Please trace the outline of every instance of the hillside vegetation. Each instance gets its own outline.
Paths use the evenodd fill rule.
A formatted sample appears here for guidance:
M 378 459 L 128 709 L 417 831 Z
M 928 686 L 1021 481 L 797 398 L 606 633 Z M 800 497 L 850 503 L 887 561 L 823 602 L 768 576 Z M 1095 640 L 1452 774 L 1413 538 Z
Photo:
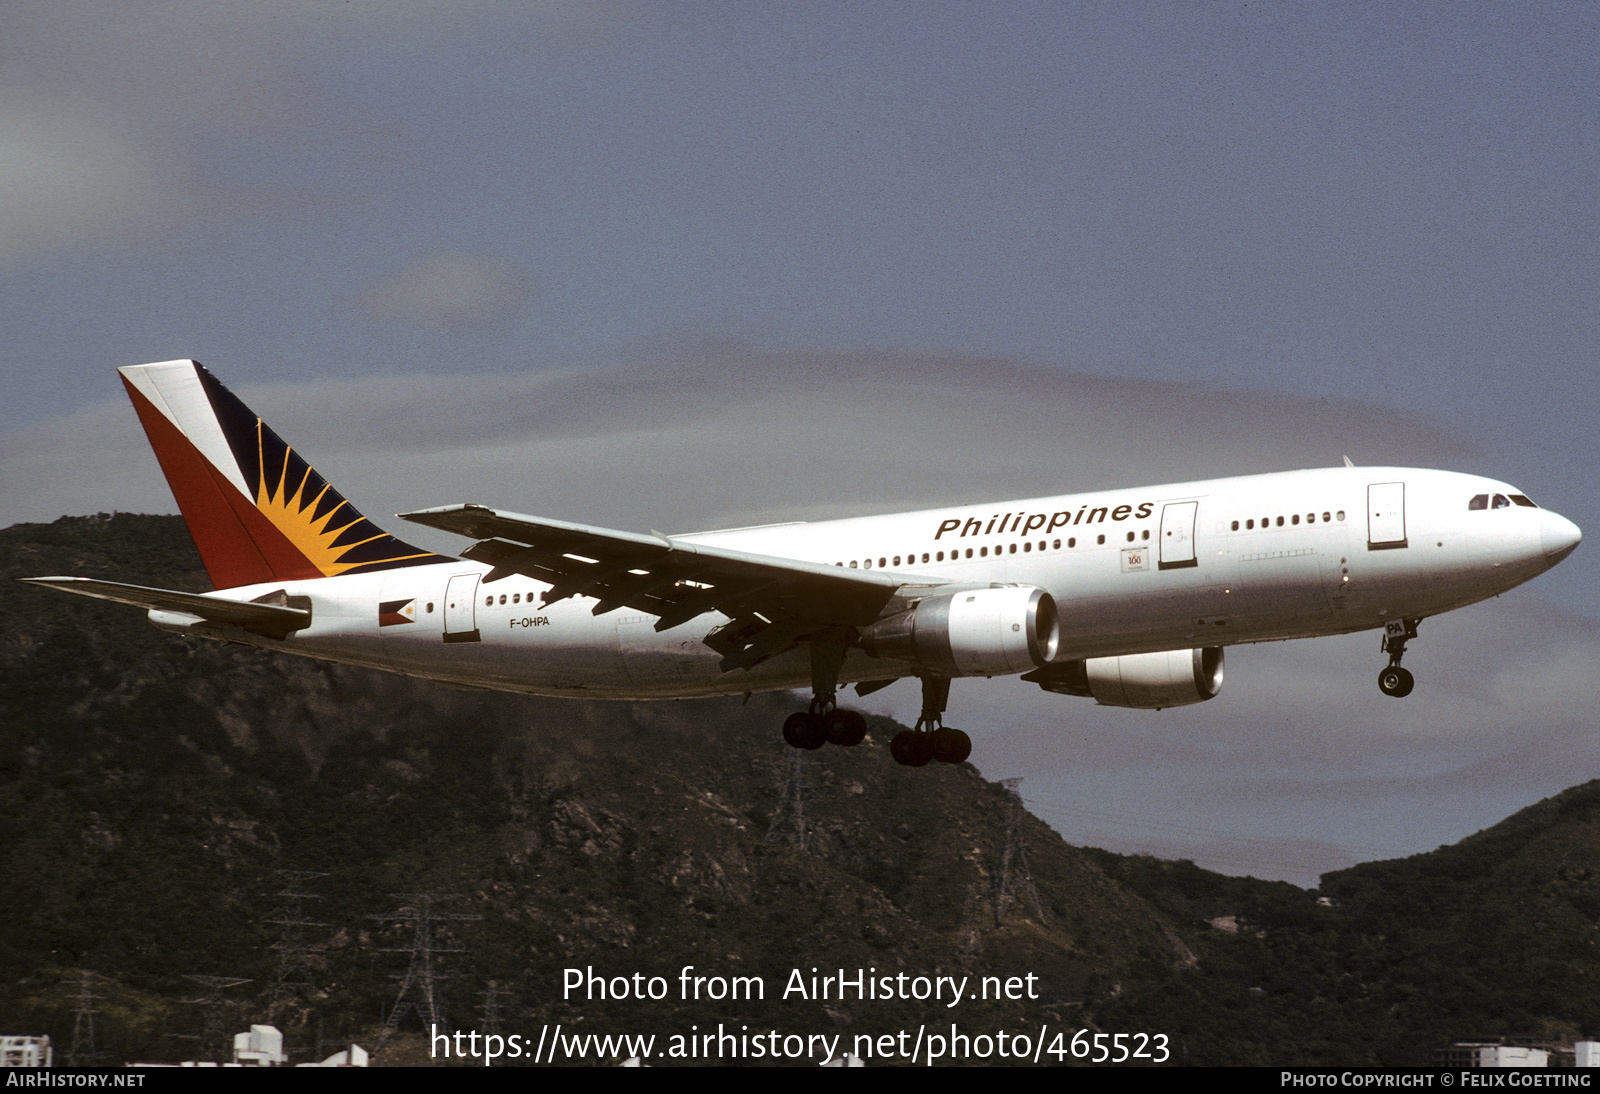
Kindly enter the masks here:
M 66 1054 L 80 969 L 96 973 L 99 1041 L 120 1059 L 193 1055 L 167 1033 L 200 1031 L 192 973 L 243 977 L 229 1031 L 261 1018 L 274 965 L 283 870 L 321 871 L 305 909 L 328 944 L 310 990 L 277 1017 L 296 1059 L 310 1057 L 317 1033 L 372 1045 L 406 966 L 407 929 L 373 916 L 404 907 L 415 893 L 450 894 L 441 909 L 480 917 L 441 924 L 437 941 L 466 949 L 439 959 L 450 1024 L 473 1028 L 490 978 L 504 991 L 502 1031 L 529 1034 L 548 1022 L 592 1032 L 669 1034 L 726 1025 L 851 1036 L 959 1022 L 964 1032 L 1139 1031 L 1170 1034 L 1174 1063 L 1427 1062 L 1431 1047 L 1460 1036 L 1594 1033 L 1600 1026 L 1596 937 L 1600 930 L 1600 782 L 1577 787 L 1449 849 L 1327 876 L 1320 892 L 1069 846 L 971 766 L 901 769 L 886 754 L 895 724 L 876 718 L 862 747 L 798 755 L 776 732 L 790 698 L 643 704 L 543 700 L 470 691 L 160 633 L 138 611 L 8 582 L 0 627 L 0 864 L 11 882 L 0 889 L 0 1032 L 48 1032 Z M 190 589 L 208 586 L 179 519 L 118 514 L 0 531 L 0 574 L 78 574 Z M 781 999 L 791 969 L 914 974 L 1037 977 L 1037 1000 L 963 1003 Z M 591 967 L 607 976 L 662 975 L 674 991 L 659 1003 L 562 999 L 563 969 Z M 764 1000 L 682 1002 L 677 977 L 685 964 L 706 975 L 763 977 Z M 393 1059 L 421 1059 L 415 1018 Z M 997 910 L 1008 843 L 1013 848 L 1010 896 Z M 1217 916 L 1235 916 L 1237 933 L 1211 927 Z M 1015 863 L 1024 847 L 1032 888 Z

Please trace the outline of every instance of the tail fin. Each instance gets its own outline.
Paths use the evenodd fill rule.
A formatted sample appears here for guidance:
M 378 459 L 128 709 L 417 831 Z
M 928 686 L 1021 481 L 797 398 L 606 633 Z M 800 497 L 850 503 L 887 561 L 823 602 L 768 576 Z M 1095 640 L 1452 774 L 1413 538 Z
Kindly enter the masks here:
M 446 558 L 404 543 L 373 525 L 204 367 L 195 361 L 181 360 L 120 368 L 124 383 L 214 585 L 219 589 L 273 581 L 309 579 L 439 562 Z

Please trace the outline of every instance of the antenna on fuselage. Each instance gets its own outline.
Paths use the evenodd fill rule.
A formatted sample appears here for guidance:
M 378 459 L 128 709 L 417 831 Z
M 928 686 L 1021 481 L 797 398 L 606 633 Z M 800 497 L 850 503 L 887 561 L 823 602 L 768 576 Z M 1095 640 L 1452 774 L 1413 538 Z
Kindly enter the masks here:
M 1347 454 L 1343 456 L 1344 465 L 1348 468 L 1354 468 L 1355 466 Z

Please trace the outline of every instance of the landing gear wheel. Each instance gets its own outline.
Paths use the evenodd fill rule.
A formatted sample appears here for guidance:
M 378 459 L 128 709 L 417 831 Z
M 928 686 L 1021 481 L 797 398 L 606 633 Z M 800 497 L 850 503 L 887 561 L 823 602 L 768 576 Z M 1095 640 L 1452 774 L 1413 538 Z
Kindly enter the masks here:
M 807 750 L 815 750 L 821 748 L 828 740 L 824 717 L 807 712 L 797 712 L 786 719 L 783 728 L 784 739 L 791 746 Z
M 930 739 L 932 757 L 941 762 L 951 764 L 959 764 L 967 759 L 971 751 L 971 739 L 965 732 L 951 727 L 941 727 L 929 735 Z
M 828 742 L 837 746 L 850 747 L 857 745 L 864 739 L 867 729 L 865 718 L 855 711 L 836 708 L 822 716 L 825 728 L 825 735 Z
M 1399 666 L 1388 666 L 1380 672 L 1378 685 L 1381 692 L 1389 696 L 1399 698 L 1410 694 L 1414 686 L 1414 678 L 1411 672 Z
M 926 766 L 933 758 L 933 750 L 929 734 L 908 730 L 895 734 L 890 743 L 890 752 L 895 761 L 904 766 L 917 767 Z

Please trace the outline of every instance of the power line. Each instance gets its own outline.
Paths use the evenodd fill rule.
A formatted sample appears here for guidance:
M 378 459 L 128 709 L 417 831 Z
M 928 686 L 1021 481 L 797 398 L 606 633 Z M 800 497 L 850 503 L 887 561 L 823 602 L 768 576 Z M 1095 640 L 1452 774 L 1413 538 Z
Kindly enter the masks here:
M 1043 905 L 1033 884 L 1027 858 L 1027 845 L 1022 832 L 1021 819 L 1023 804 L 1018 787 L 1022 780 L 1020 777 L 1000 780 L 1008 796 L 1005 841 L 998 873 L 995 901 L 995 927 L 1003 926 L 1007 902 L 1011 900 L 1025 900 L 1031 904 L 1042 924 L 1044 918 Z
M 802 851 L 809 850 L 813 844 L 805 817 L 805 791 L 814 786 L 800 750 L 792 750 L 788 763 L 773 763 L 772 770 L 780 777 L 779 800 L 764 840 L 769 843 L 791 843 Z
M 410 946 L 382 948 L 379 952 L 408 953 L 411 959 L 407 972 L 393 976 L 402 982 L 394 1006 L 389 1012 L 373 1057 L 378 1060 L 407 1012 L 415 1012 L 426 1028 L 440 1027 L 448 1028 L 442 999 L 437 984 L 456 975 L 436 968 L 435 956 L 464 953 L 466 946 L 453 938 L 437 938 L 445 923 L 479 920 L 481 915 L 440 911 L 435 905 L 460 897 L 454 894 L 414 893 L 392 895 L 395 899 L 407 902 L 394 912 L 370 915 L 366 918 L 412 927 Z
M 67 1057 L 69 1066 L 76 1067 L 90 1067 L 102 1064 L 107 1054 L 97 1050 L 93 1015 L 101 1012 L 91 1004 L 102 997 L 92 993 L 92 973 L 86 969 L 81 971 L 73 1038 Z
M 226 998 L 224 993 L 234 987 L 249 983 L 251 979 L 200 974 L 185 974 L 185 978 L 207 989 L 199 998 L 183 999 L 183 1003 L 202 1007 L 204 1015 L 203 1033 L 197 1034 L 169 1034 L 170 1037 L 198 1041 L 198 1058 L 222 1063 L 232 1056 L 232 1041 L 228 1034 L 226 1021 L 228 1009 L 239 1007 L 239 1002 Z
M 491 979 L 486 982 L 486 990 L 478 995 L 483 1001 L 478 1018 L 478 1029 L 486 1036 L 501 1035 L 501 1000 L 506 994 L 497 979 Z
M 266 989 L 268 1024 L 274 1024 L 278 1013 L 298 995 L 307 996 L 315 989 L 310 977 L 321 970 L 326 942 L 310 942 L 306 937 L 307 929 L 326 929 L 330 924 L 308 918 L 302 908 L 305 901 L 321 899 L 319 894 L 300 891 L 308 881 L 328 876 L 325 872 L 302 870 L 278 870 L 277 874 L 285 880 L 286 886 L 276 894 L 284 903 L 274 916 L 261 922 L 281 927 L 279 937 L 270 947 L 276 954 L 273 977 Z

